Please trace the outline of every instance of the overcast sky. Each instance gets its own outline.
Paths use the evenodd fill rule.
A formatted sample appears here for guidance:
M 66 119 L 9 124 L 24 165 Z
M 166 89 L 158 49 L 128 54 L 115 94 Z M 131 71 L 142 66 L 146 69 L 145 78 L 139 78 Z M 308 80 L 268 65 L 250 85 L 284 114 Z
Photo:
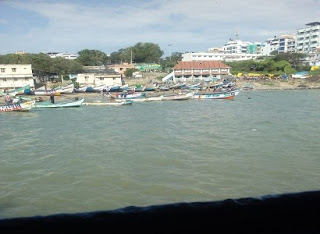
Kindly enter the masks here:
M 239 39 L 246 41 L 258 41 L 263 42 L 269 37 L 295 33 L 297 29 L 305 27 L 307 23 L 320 21 L 320 0 L 62 0 L 0 0 L 0 54 L 14 53 L 18 50 L 33 53 L 62 52 L 75 53 L 84 49 L 93 49 L 100 50 L 108 54 L 133 45 L 139 42 L 150 42 L 158 44 L 166 56 L 173 52 L 184 52 L 189 51 L 204 52 L 211 47 L 221 47 L 231 38 L 236 39 L 235 32 L 239 32 Z

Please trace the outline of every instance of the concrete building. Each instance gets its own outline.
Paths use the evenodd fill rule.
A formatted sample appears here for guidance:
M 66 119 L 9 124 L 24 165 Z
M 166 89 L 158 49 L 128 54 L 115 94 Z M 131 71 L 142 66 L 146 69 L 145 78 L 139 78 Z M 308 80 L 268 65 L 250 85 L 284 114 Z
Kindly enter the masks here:
M 103 85 L 107 86 L 122 85 L 122 75 L 116 72 L 112 69 L 88 69 L 83 72 L 84 73 L 79 73 L 77 76 L 77 81 L 81 87 L 82 86 L 88 85 L 93 86 L 98 86 Z
M 32 68 L 31 64 L 0 64 L 0 88 L 3 89 L 7 88 L 12 89 L 23 87 L 29 85 L 32 89 L 34 86 L 34 82 L 33 77 Z
M 280 54 L 283 53 L 294 53 L 295 51 L 295 35 L 291 34 L 284 34 L 279 36 L 275 36 L 272 38 L 268 38 L 264 44 L 264 45 L 261 50 L 262 52 L 261 51 L 262 54 L 267 56 L 271 54 L 271 53 L 275 51 Z
M 248 49 L 249 42 L 245 42 L 240 40 L 234 40 L 230 38 L 228 42 L 222 47 L 224 53 L 227 54 L 243 54 L 247 53 Z
M 284 53 L 294 53 L 295 51 L 295 35 L 291 34 L 286 34 L 288 35 L 281 35 L 279 38 L 279 43 L 278 52 L 279 54 Z
M 205 52 L 196 52 L 198 53 L 191 52 L 193 53 L 188 53 L 182 54 L 182 61 L 219 61 L 223 60 L 229 62 L 236 61 L 240 61 L 247 60 L 256 59 L 262 55 L 260 54 L 244 54 L 246 53 L 236 54 L 215 53 Z
M 112 69 L 116 72 L 120 74 L 124 77 L 125 77 L 125 74 L 124 74 L 127 69 L 133 69 L 136 67 L 133 64 L 125 63 L 121 64 L 114 64 L 106 66 L 110 69 Z
M 318 46 L 319 48 L 320 46 L 320 22 L 314 22 L 306 24 L 306 27 L 297 30 L 296 35 L 296 52 L 301 53 L 315 53 Z
M 179 82 L 179 81 L 183 82 L 188 81 L 186 82 L 191 82 L 210 79 L 215 78 L 219 79 L 224 75 L 229 75 L 230 73 L 230 66 L 229 66 L 225 64 L 220 61 L 179 61 L 178 64 L 173 67 L 173 81 L 175 82 Z

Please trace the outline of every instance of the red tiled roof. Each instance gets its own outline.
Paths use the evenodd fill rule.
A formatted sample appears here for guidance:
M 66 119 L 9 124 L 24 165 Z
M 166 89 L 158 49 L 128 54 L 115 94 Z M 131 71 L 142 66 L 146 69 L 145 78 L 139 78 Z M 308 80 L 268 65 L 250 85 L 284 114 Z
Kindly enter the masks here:
M 179 61 L 178 64 L 173 67 L 173 69 L 208 69 L 225 68 L 229 68 L 231 67 L 225 64 L 220 61 Z

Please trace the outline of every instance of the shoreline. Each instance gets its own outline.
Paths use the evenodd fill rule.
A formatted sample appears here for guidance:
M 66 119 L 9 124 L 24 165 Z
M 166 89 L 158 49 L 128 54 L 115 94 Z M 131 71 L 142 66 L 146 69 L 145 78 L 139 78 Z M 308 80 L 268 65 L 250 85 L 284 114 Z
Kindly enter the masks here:
M 81 98 L 85 98 L 85 100 L 98 100 L 107 99 L 107 97 L 106 96 L 102 96 L 101 93 L 97 93 L 93 92 L 94 93 L 87 92 L 89 93 L 83 92 L 85 93 L 77 93 L 63 94 L 56 96 L 55 97 L 55 101 L 71 101 L 75 99 L 76 97 Z M 268 87 L 258 86 L 250 90 L 241 90 L 245 92 L 264 91 L 280 91 L 301 90 L 309 90 L 320 89 L 320 85 L 319 83 L 319 87 L 310 87 L 312 88 L 306 87 L 285 87 L 287 88 L 279 87 L 274 87 L 270 88 Z M 44 101 L 50 101 L 50 96 L 46 96 L 26 95 L 22 95 L 33 99 L 35 98 L 42 97 Z M 163 93 L 165 92 L 155 92 L 151 91 L 146 93 L 151 95 Z M 179 90 L 175 91 L 177 92 L 167 91 L 165 93 L 177 93 L 181 91 Z
M 249 80 L 237 78 L 235 82 L 237 87 L 241 88 L 242 90 L 247 92 L 254 91 L 258 91 L 262 90 L 266 91 L 271 90 L 269 91 L 277 90 L 281 91 L 290 90 L 303 90 L 320 89 L 320 79 L 308 80 L 300 80 L 295 79 L 281 80 Z M 86 92 L 82 93 L 77 93 L 63 94 L 55 96 L 55 101 L 73 101 L 76 97 L 80 98 L 84 98 L 88 100 L 92 99 L 93 100 L 102 99 L 107 97 L 98 92 Z M 145 85 L 150 83 L 151 79 L 146 78 L 142 80 L 140 79 L 134 79 L 126 80 L 129 85 L 133 85 L 138 84 Z M 42 97 L 44 101 L 50 101 L 50 96 L 42 95 L 21 95 L 21 96 L 30 98 L 34 99 L 37 98 Z M 147 91 L 146 93 L 150 95 L 158 94 L 163 93 L 174 93 L 171 91 L 160 92 L 158 91 Z M 251 87 L 251 89 L 245 89 L 245 87 Z M 176 90 L 175 93 L 180 92 L 180 90 Z

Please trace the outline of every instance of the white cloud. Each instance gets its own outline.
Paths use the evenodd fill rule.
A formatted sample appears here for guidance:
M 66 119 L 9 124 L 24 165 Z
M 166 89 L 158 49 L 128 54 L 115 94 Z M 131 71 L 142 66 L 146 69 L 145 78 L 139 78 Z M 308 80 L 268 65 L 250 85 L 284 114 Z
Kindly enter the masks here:
M 30 44 L 24 43 L 28 50 L 36 51 L 57 50 L 67 50 L 75 53 L 84 48 L 99 49 L 109 53 L 133 45 L 138 42 L 155 42 L 166 52 L 170 51 L 167 44 L 173 44 L 171 51 L 203 51 L 210 47 L 222 46 L 230 37 L 234 37 L 236 30 L 240 33 L 240 39 L 252 41 L 265 41 L 267 38 L 286 33 L 295 33 L 295 30 L 302 27 L 307 23 L 320 20 L 320 0 L 271 0 L 267 1 L 253 0 L 240 1 L 236 0 L 155 0 L 153 1 L 144 1 L 142 5 L 137 1 L 133 1 L 127 4 L 117 6 L 115 2 L 111 5 L 102 1 L 97 5 L 84 5 L 76 2 L 54 3 L 47 1 L 22 1 L 14 2 L 11 6 L 30 11 L 42 16 L 48 23 L 41 26 L 31 27 L 27 34 L 23 35 L 19 40 L 27 39 Z M 16 39 L 13 43 L 20 44 Z

